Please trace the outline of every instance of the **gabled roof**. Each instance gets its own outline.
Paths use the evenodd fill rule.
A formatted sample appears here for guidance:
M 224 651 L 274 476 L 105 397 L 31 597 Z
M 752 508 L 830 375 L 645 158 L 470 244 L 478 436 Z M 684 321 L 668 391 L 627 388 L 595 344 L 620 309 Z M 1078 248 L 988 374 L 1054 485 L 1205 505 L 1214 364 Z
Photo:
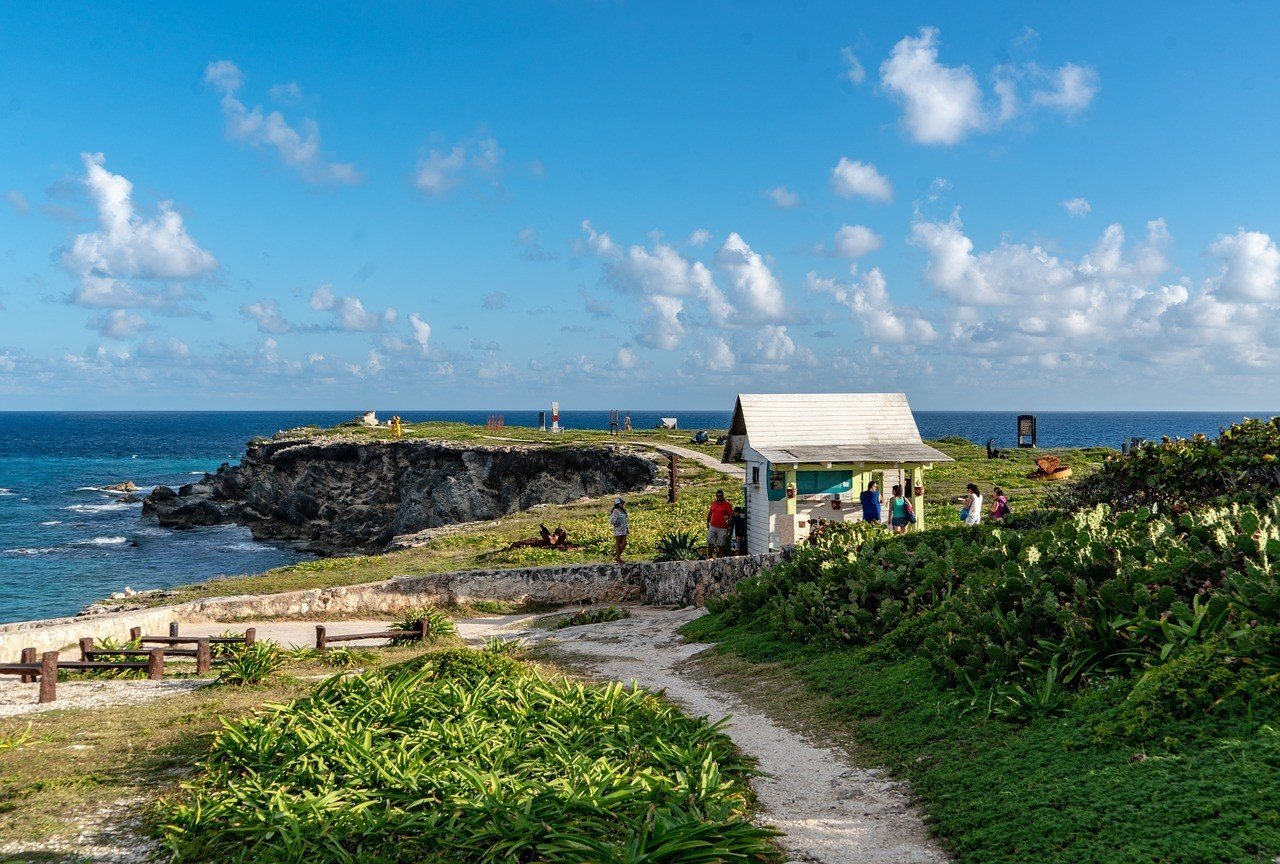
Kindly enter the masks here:
M 950 457 L 923 443 L 905 395 L 901 393 L 843 393 L 791 394 L 740 394 L 737 400 L 722 462 L 736 461 L 744 436 L 747 443 L 771 462 L 855 462 L 878 463 L 909 462 L 949 462 Z

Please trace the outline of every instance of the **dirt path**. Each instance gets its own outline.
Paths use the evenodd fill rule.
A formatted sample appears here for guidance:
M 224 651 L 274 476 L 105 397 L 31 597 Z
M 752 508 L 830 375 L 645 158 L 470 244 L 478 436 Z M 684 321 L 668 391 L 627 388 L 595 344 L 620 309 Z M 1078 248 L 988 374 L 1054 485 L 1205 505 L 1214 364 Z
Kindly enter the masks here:
M 567 665 L 589 669 L 598 676 L 667 691 L 667 696 L 694 714 L 716 719 L 731 714 L 727 733 L 744 752 L 757 758 L 764 775 L 755 782 L 765 821 L 786 833 L 780 844 L 792 860 L 828 864 L 930 864 L 949 860 L 928 834 L 904 787 L 877 770 L 855 767 L 841 751 L 813 744 L 727 693 L 716 691 L 680 672 L 680 665 L 709 646 L 685 643 L 675 631 L 702 611 L 633 608 L 631 619 L 556 631 L 530 627 L 529 617 L 466 622 L 463 637 L 478 641 L 494 635 L 538 643 Z

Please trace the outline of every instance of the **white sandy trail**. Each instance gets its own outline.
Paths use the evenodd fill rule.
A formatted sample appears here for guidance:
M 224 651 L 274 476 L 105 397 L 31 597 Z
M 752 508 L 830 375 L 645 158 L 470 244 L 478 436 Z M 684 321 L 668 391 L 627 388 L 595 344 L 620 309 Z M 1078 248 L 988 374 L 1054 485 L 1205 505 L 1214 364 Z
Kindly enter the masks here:
M 679 673 L 680 663 L 710 646 L 685 643 L 675 631 L 702 611 L 634 608 L 630 619 L 552 632 L 528 629 L 527 620 L 467 621 L 459 628 L 464 638 L 479 640 L 492 635 L 533 640 L 554 649 L 573 665 L 586 666 L 602 677 L 666 691 L 666 695 L 691 713 L 715 719 L 732 714 L 726 733 L 742 751 L 756 758 L 764 774 L 755 783 L 765 822 L 786 833 L 779 843 L 792 860 L 832 864 L 933 864 L 949 860 L 929 835 L 903 786 L 877 770 L 852 766 L 843 752 L 813 744 L 758 712 L 733 695 L 714 690 Z

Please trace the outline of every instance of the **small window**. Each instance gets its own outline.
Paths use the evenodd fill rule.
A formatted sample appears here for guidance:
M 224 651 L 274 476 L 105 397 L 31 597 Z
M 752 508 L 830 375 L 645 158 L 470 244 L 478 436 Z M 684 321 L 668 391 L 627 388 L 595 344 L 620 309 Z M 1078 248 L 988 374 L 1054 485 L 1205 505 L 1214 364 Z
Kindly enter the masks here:
M 760 470 L 759 466 L 752 466 L 751 471 L 751 484 L 757 486 L 760 484 Z

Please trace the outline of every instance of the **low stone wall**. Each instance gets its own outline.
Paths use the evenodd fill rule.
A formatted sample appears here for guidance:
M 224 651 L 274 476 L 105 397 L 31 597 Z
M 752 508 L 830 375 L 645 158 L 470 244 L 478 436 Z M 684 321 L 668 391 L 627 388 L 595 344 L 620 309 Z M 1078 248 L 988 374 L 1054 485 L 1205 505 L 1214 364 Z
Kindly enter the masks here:
M 126 639 L 130 628 L 136 626 L 151 634 L 166 634 L 168 622 L 217 622 L 282 617 L 324 617 L 356 614 L 393 615 L 423 605 L 450 605 L 475 600 L 529 601 L 544 604 L 599 603 L 642 603 L 650 605 L 701 605 L 706 598 L 729 592 L 739 581 L 781 561 L 785 552 L 697 561 L 612 563 L 453 572 L 418 576 L 401 576 L 379 582 L 268 594 L 221 597 L 139 611 L 15 623 L 0 625 L 0 662 L 16 661 L 22 648 L 35 647 L 38 652 L 63 648 L 83 637 Z

